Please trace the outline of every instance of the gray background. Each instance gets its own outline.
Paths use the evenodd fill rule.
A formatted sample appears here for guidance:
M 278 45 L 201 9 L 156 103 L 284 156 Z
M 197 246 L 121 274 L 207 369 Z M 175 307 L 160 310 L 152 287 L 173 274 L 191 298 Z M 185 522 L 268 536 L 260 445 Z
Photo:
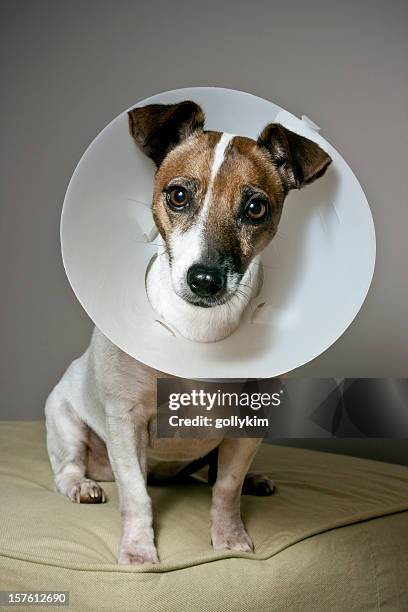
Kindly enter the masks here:
M 408 3 L 404 1 L 326 1 L 293 2 L 236 1 L 213 2 L 149 1 L 1 1 L 1 141 L 1 294 L 0 417 L 6 419 L 42 418 L 45 398 L 70 361 L 87 346 L 92 325 L 71 292 L 62 266 L 59 244 L 59 219 L 64 194 L 73 169 L 87 145 L 111 119 L 138 100 L 164 90 L 197 85 L 211 85 L 241 89 L 269 99 L 298 115 L 305 113 L 322 127 L 322 134 L 335 145 L 356 172 L 371 205 L 377 231 L 378 257 L 373 284 L 361 313 L 340 340 L 325 353 L 294 373 L 304 376 L 367 377 L 403 377 L 407 375 L 408 339 L 408 242 L 406 238 L 408 215 L 406 190 L 408 130 L 408 44 L 407 27 Z M 407 446 L 403 441 L 308 441 L 305 445 L 408 463 Z

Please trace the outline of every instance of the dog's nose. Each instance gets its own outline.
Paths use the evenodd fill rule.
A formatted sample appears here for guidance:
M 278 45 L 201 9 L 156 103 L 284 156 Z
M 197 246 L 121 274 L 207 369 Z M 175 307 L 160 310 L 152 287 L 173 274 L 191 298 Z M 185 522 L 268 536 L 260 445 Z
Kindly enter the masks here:
M 187 282 L 190 288 L 197 296 L 204 297 L 211 297 L 215 295 L 224 288 L 225 280 L 224 276 L 218 268 L 213 268 L 197 264 L 195 264 L 189 268 L 187 275 Z

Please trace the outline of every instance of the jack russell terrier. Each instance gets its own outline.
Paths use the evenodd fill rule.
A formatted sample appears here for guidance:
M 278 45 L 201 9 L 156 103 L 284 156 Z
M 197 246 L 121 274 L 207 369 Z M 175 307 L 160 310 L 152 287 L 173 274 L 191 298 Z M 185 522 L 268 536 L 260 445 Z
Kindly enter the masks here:
M 230 335 L 238 325 L 245 308 L 258 291 L 261 280 L 260 254 L 276 233 L 286 195 L 292 189 L 299 189 L 323 175 L 332 159 L 316 144 L 275 123 L 267 125 L 257 140 L 204 129 L 204 113 L 192 100 L 170 105 L 155 104 L 133 109 L 128 113 L 130 132 L 137 145 L 157 165 L 152 206 L 155 223 L 163 240 L 164 252 L 156 258 L 147 277 L 146 288 L 152 306 L 186 338 L 203 342 L 215 341 Z M 146 484 L 148 479 L 163 481 L 184 473 L 191 473 L 206 462 L 213 452 L 218 453 L 218 467 L 212 494 L 211 519 L 212 548 L 251 552 L 254 548 L 240 516 L 240 493 L 271 494 L 275 485 L 266 477 L 247 474 L 261 440 L 243 438 L 163 439 L 156 436 L 156 380 L 163 375 L 124 353 L 95 328 L 90 345 L 83 355 L 72 363 L 46 401 L 47 446 L 57 490 L 77 503 L 98 503 L 107 501 L 103 489 L 96 481 L 117 480 L 123 526 L 118 563 L 127 564 L 158 563 L 152 524 L 152 507 Z

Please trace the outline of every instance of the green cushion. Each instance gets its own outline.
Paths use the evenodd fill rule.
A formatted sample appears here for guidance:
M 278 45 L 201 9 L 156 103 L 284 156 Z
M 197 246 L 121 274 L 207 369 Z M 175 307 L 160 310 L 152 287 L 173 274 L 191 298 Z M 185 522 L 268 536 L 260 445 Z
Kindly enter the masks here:
M 0 585 L 3 590 L 70 590 L 70 609 L 81 610 L 91 609 L 160 611 L 193 609 L 206 611 L 247 610 L 331 610 L 408 609 L 408 468 L 384 463 L 290 448 L 262 445 L 252 469 L 271 474 L 278 486 L 277 494 L 268 498 L 242 496 L 242 515 L 255 545 L 255 554 L 212 551 L 209 534 L 210 487 L 198 478 L 190 484 L 151 487 L 160 564 L 137 567 L 118 566 L 116 562 L 121 530 L 121 522 L 115 483 L 104 483 L 109 502 L 102 505 L 79 505 L 56 493 L 45 447 L 44 422 L 2 422 L 0 429 Z

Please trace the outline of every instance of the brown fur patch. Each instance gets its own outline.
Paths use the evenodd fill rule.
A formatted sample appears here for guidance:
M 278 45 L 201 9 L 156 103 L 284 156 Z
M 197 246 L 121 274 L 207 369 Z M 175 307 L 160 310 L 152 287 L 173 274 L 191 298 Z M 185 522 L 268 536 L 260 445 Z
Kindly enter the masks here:
M 234 254 L 241 259 L 243 266 L 247 265 L 253 256 L 260 252 L 274 235 L 281 215 L 284 193 L 281 180 L 266 151 L 262 150 L 253 139 L 237 136 L 229 144 L 225 152 L 223 163 L 219 169 L 213 185 L 206 223 L 206 234 L 212 247 L 221 251 Z M 209 131 L 196 133 L 170 152 L 157 171 L 153 201 L 153 212 L 156 223 L 163 238 L 166 242 L 173 230 L 184 231 L 190 228 L 195 217 L 200 213 L 209 185 L 215 148 L 221 137 L 221 133 Z M 265 193 L 271 201 L 271 214 L 267 222 L 258 226 L 241 224 L 237 222 L 242 206 L 242 195 L 244 187 L 252 187 Z M 173 212 L 166 204 L 164 189 L 170 184 L 183 185 L 183 179 L 192 179 L 195 186 L 193 205 L 188 212 Z
M 153 213 L 156 224 L 162 236 L 166 240 L 173 227 L 185 232 L 190 227 L 192 219 L 199 211 L 207 191 L 215 147 L 221 137 L 219 133 L 207 131 L 196 133 L 170 152 L 156 173 L 155 187 L 153 197 Z M 178 177 L 192 179 L 196 183 L 197 189 L 195 193 L 194 209 L 191 214 L 172 212 L 166 205 L 163 189 Z
M 279 176 L 268 157 L 252 139 L 238 136 L 233 139 L 226 153 L 224 161 L 219 170 L 214 183 L 207 223 L 207 230 L 213 241 L 221 240 L 223 244 L 218 246 L 231 252 L 235 250 L 240 252 L 242 257 L 248 261 L 263 249 L 275 233 L 281 214 L 284 197 L 282 186 Z M 268 222 L 257 226 L 241 224 L 238 228 L 236 220 L 239 216 L 242 205 L 242 194 L 245 187 L 252 187 L 261 191 L 267 195 L 271 204 L 271 213 Z

